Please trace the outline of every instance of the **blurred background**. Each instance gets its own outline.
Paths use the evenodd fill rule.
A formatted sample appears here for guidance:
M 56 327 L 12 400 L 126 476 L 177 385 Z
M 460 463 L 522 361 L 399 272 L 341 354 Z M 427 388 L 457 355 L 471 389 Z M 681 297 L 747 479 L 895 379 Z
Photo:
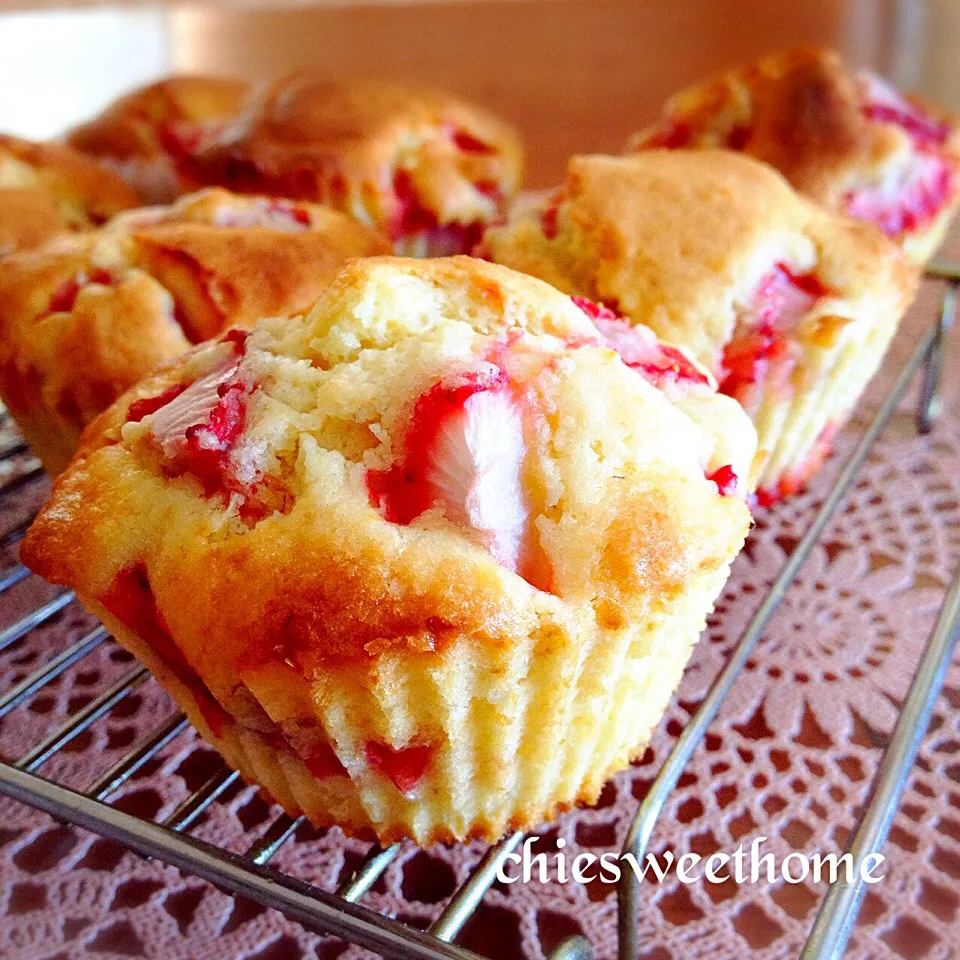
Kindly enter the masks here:
M 654 116 L 665 97 L 687 82 L 797 42 L 834 45 L 856 63 L 877 69 L 902 86 L 960 110 L 960 0 L 483 0 L 286 3 L 6 3 L 0 2 L 0 129 L 36 138 L 53 136 L 96 111 L 123 90 L 171 71 L 216 72 L 262 79 L 302 65 L 330 75 L 362 74 L 440 86 L 490 106 L 520 126 L 529 148 L 529 185 L 540 186 L 557 180 L 570 152 L 619 150 L 626 136 Z

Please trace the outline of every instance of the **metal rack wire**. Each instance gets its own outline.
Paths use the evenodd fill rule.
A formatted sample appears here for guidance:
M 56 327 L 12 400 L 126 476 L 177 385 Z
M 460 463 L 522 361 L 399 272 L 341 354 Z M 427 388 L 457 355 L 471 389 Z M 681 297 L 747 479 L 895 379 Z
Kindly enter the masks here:
M 175 713 L 81 793 L 39 776 L 46 761 L 150 678 L 145 668 L 137 666 L 11 764 L 0 763 L 0 792 L 67 822 L 90 830 L 283 913 L 318 933 L 336 936 L 399 960 L 476 960 L 477 955 L 452 943 L 496 878 L 497 868 L 524 838 L 516 832 L 490 848 L 426 933 L 364 907 L 360 901 L 399 852 L 399 846 L 373 847 L 353 874 L 333 894 L 269 868 L 268 863 L 304 819 L 280 815 L 242 856 L 193 838 L 186 831 L 239 777 L 229 768 L 214 774 L 161 823 L 149 822 L 110 806 L 108 798 L 188 726 L 184 715 Z M 946 333 L 956 308 L 960 268 L 934 263 L 927 274 L 946 283 L 940 315 L 920 339 L 889 394 L 843 468 L 837 480 L 735 646 L 729 660 L 675 744 L 638 811 L 622 850 L 641 860 L 662 809 L 780 603 L 917 374 L 924 370 L 916 422 L 921 433 L 932 429 Z M 856 863 L 883 845 L 949 665 L 960 627 L 960 576 L 949 589 L 848 850 Z M 836 883 L 824 897 L 801 960 L 833 960 L 844 953 L 863 895 L 862 885 Z M 106 629 L 98 626 L 0 696 L 0 718 L 10 713 L 109 639 Z M 639 954 L 640 884 L 632 871 L 623 871 L 619 889 L 619 960 L 634 960 Z M 73 593 L 64 590 L 0 632 L 0 652 L 45 623 L 74 601 Z M 578 935 L 565 940 L 551 955 L 551 960 L 588 960 L 592 947 Z M 33 462 L 0 489 L 0 499 L 43 476 L 40 466 Z M 0 576 L 0 596 L 31 575 L 17 563 Z M 0 467 L 26 451 L 25 445 L 17 441 L 0 450 Z M 0 537 L 0 549 L 12 546 L 24 535 L 26 523 Z

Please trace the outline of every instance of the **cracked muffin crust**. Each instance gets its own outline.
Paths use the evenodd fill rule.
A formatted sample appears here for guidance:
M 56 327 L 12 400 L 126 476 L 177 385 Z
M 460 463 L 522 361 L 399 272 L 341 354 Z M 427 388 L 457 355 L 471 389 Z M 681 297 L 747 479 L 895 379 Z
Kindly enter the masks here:
M 83 427 L 127 389 L 162 364 L 232 325 L 249 326 L 262 316 L 287 315 L 307 307 L 349 257 L 387 253 L 388 245 L 376 234 L 335 211 L 315 205 L 264 198 L 234 196 L 220 189 L 186 196 L 173 206 L 142 209 L 120 215 L 97 231 L 70 238 L 41 250 L 13 255 L 0 262 L 0 394 L 27 440 L 52 475 L 62 470 L 74 452 Z
M 956 117 L 897 91 L 884 79 L 867 71 L 852 71 L 834 52 L 811 48 L 797 48 L 767 58 L 676 94 L 666 103 L 661 120 L 631 138 L 631 149 L 720 147 L 744 152 L 777 168 L 798 191 L 833 210 L 872 222 L 903 247 L 915 262 L 922 265 L 937 248 L 960 202 L 958 167 L 960 163 L 960 128 Z
M 662 347 L 653 335 L 511 270 L 467 258 L 419 261 L 384 258 L 352 261 L 305 317 L 259 323 L 249 334 L 234 330 L 134 388 L 87 429 L 81 449 L 23 543 L 22 559 L 49 581 L 70 585 L 118 638 L 148 665 L 223 757 L 292 812 L 386 842 L 409 836 L 420 843 L 501 835 L 597 797 L 604 781 L 642 751 L 668 700 L 751 522 L 745 496 L 756 437 L 747 417 L 684 352 Z
M 234 190 L 305 199 L 329 204 L 384 232 L 398 253 L 418 256 L 469 253 L 487 224 L 499 220 L 520 185 L 523 152 L 518 136 L 510 127 L 481 110 L 442 93 L 367 80 L 332 82 L 307 73 L 297 73 L 282 79 L 255 97 L 238 122 L 193 156 L 190 169 L 199 183 L 224 186 Z
M 116 169 L 137 191 L 145 203 L 168 203 L 191 188 L 183 179 L 184 159 L 223 129 L 240 110 L 248 89 L 246 82 L 230 78 L 179 74 L 134 90 L 108 105 L 100 115 L 68 131 L 67 140 L 75 148 Z
M 829 452 L 830 442 L 878 366 L 900 318 L 916 291 L 917 271 L 898 248 L 869 225 L 829 213 L 795 194 L 776 171 L 750 158 L 728 151 L 648 151 L 625 157 L 584 156 L 571 159 L 566 183 L 554 196 L 519 214 L 510 225 L 488 231 L 483 244 L 493 260 L 542 278 L 569 293 L 601 302 L 613 311 L 652 328 L 664 341 L 685 347 L 717 377 L 721 391 L 739 400 L 755 423 L 764 464 L 758 478 L 758 500 L 765 506 L 801 488 Z
M 17 250 L 35 249 L 61 234 L 91 229 L 123 210 L 137 205 L 136 195 L 119 176 L 76 151 L 60 144 L 35 142 L 8 135 L 0 135 L 0 257 Z

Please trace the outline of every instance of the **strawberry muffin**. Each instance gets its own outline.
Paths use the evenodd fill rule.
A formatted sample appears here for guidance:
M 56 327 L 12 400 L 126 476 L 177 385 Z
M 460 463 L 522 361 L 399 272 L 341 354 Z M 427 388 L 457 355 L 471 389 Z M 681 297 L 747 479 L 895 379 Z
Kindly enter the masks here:
M 500 219 L 520 184 L 523 154 L 517 134 L 509 127 L 481 110 L 431 90 L 415 90 L 374 81 L 332 82 L 307 73 L 297 73 L 270 86 L 221 137 L 196 153 L 190 168 L 198 182 L 237 190 L 304 199 L 329 204 L 384 232 L 400 254 L 437 256 L 470 252 L 486 225 Z
M 83 427 L 130 387 L 160 365 L 231 326 L 249 326 L 262 316 L 285 315 L 307 308 L 348 258 L 389 252 L 389 247 L 380 237 L 344 215 L 320 206 L 266 198 L 234 196 L 221 189 L 184 197 L 174 206 L 132 211 L 116 218 L 97 231 L 65 239 L 41 250 L 16 254 L 0 261 L 0 394 L 24 435 L 51 474 L 61 471 L 73 453 Z
M 491 259 L 549 281 L 564 291 L 602 303 L 601 315 L 647 325 L 669 343 L 682 346 L 715 375 L 721 391 L 740 401 L 755 423 L 764 464 L 758 478 L 760 504 L 767 505 L 801 488 L 829 451 L 832 438 L 878 366 L 900 318 L 915 293 L 918 272 L 901 251 L 872 226 L 830 213 L 796 195 L 774 169 L 729 151 L 650 151 L 624 157 L 582 156 L 571 159 L 566 183 L 556 194 L 518 216 L 509 226 L 488 231 L 484 244 Z
M 631 149 L 720 147 L 744 152 L 777 168 L 798 191 L 831 209 L 873 223 L 903 247 L 915 263 L 922 264 L 933 254 L 958 206 L 958 163 L 960 159 L 960 128 L 955 117 L 896 91 L 886 80 L 867 71 L 851 71 L 834 52 L 800 47 L 771 57 L 675 95 L 665 106 L 661 120 L 632 138 Z
M 89 229 L 100 224 L 118 212 L 136 205 L 137 197 L 118 175 L 70 148 L 59 144 L 34 142 L 8 135 L 0 135 L 0 257 L 13 251 L 40 247 L 59 234 Z
M 420 843 L 497 837 L 507 830 L 532 826 L 573 804 L 595 802 L 605 780 L 641 753 L 671 694 L 751 523 L 745 497 L 755 445 L 754 429 L 735 401 L 716 393 L 709 375 L 680 351 L 662 346 L 650 331 L 604 316 L 535 279 L 468 257 L 421 261 L 384 258 L 352 261 L 304 318 L 261 322 L 246 337 L 235 330 L 137 386 L 88 428 L 82 447 L 23 543 L 23 561 L 50 581 L 71 585 L 121 642 L 143 660 L 224 758 L 291 812 L 383 843 L 409 837 Z
M 222 130 L 239 111 L 249 86 L 243 81 L 221 77 L 182 75 L 170 77 L 132 91 L 109 105 L 100 115 L 68 132 L 67 141 L 76 148 L 119 171 L 147 203 L 168 203 L 190 188 L 183 181 L 183 166 L 185 158 Z

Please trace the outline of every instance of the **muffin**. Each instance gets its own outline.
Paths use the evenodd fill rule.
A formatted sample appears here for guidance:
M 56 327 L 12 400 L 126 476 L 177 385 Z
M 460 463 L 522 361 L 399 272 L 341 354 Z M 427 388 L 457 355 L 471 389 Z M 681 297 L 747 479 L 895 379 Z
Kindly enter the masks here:
M 485 226 L 500 219 L 521 182 L 522 148 L 514 130 L 482 111 L 442 93 L 402 87 L 375 81 L 332 82 L 308 73 L 296 73 L 265 89 L 238 121 L 192 157 L 191 173 L 199 183 L 224 186 L 233 190 L 296 198 L 329 204 L 386 233 L 399 254 L 438 256 L 470 252 Z
M 23 542 L 23 562 L 53 582 L 71 585 L 118 639 L 145 663 L 224 758 L 291 812 L 384 843 L 408 837 L 422 844 L 480 837 L 491 841 L 508 829 L 532 826 L 575 803 L 595 802 L 605 780 L 641 753 L 671 694 L 751 522 L 744 494 L 755 447 L 755 431 L 735 401 L 717 394 L 706 372 L 642 328 L 588 316 L 592 309 L 529 277 L 467 257 L 427 261 L 384 258 L 352 261 L 303 318 L 261 321 L 246 338 L 233 331 L 139 385 L 89 426 L 77 456 Z
M 190 188 L 182 178 L 184 159 L 222 129 L 239 112 L 248 88 L 247 82 L 223 77 L 181 75 L 172 76 L 132 91 L 112 103 L 98 116 L 68 132 L 67 139 L 72 146 L 118 170 L 137 191 L 145 203 L 168 203 Z
M 144 376 L 188 349 L 234 325 L 252 325 L 259 317 L 288 314 L 307 308 L 349 257 L 382 254 L 390 249 L 379 236 L 341 214 L 321 206 L 257 197 L 236 197 L 221 189 L 187 196 L 171 207 L 139 210 L 120 215 L 99 230 L 64 240 L 41 250 L 16 254 L 0 261 L 0 394 L 24 435 L 52 475 L 62 470 L 75 450 L 83 427 Z
M 571 294 L 599 301 L 606 310 L 652 328 L 665 341 L 685 348 L 717 377 L 720 391 L 739 400 L 754 422 L 765 462 L 758 476 L 758 501 L 765 506 L 802 488 L 828 453 L 834 432 L 843 424 L 878 365 L 917 284 L 917 270 L 894 244 L 870 225 L 831 213 L 796 195 L 774 169 L 730 151 L 649 151 L 626 157 L 583 156 L 571 159 L 565 185 L 553 196 L 521 214 L 508 226 L 489 230 L 484 243 L 491 259 L 541 278 Z
M 76 151 L 59 144 L 35 142 L 0 133 L 0 257 L 13 251 L 40 247 L 62 233 L 84 230 L 100 224 L 118 212 L 136 205 L 137 197 L 120 177 Z
M 798 191 L 829 208 L 873 223 L 902 246 L 916 263 L 923 264 L 937 248 L 960 200 L 957 183 L 960 140 L 957 118 L 899 92 L 874 73 L 850 70 L 834 52 L 800 47 L 771 57 L 677 94 L 666 103 L 661 120 L 632 138 L 631 149 L 721 147 L 744 152 L 777 168 Z

